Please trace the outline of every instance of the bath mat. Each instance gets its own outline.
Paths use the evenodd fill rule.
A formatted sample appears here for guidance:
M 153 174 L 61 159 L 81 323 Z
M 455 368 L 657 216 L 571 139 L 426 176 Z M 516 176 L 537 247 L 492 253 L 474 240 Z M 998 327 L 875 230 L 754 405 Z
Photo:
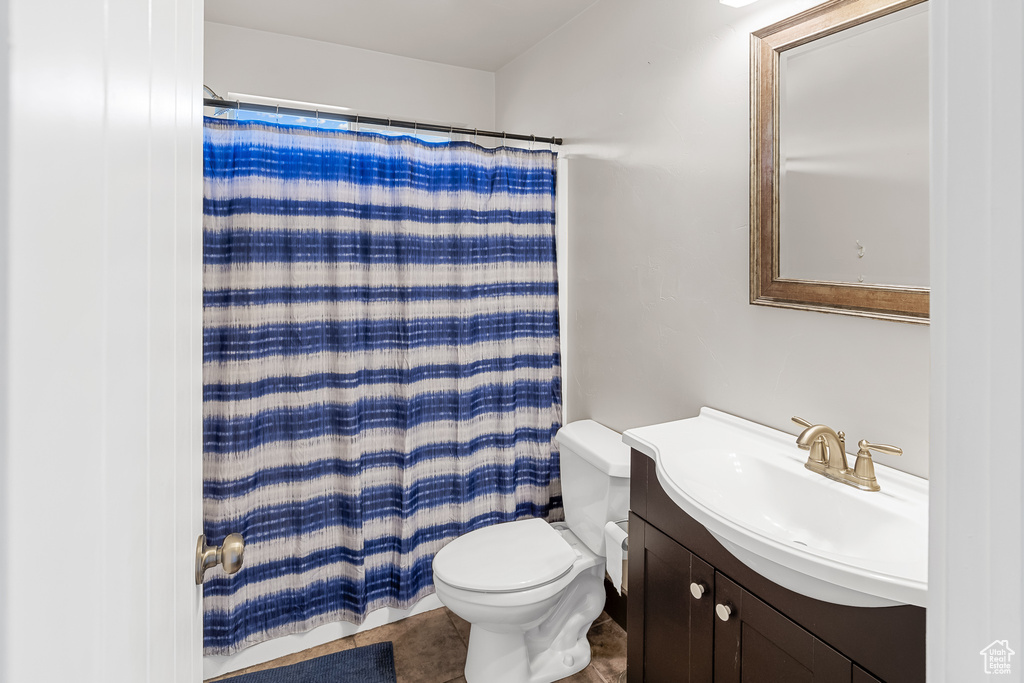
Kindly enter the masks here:
M 396 683 L 392 642 L 382 642 L 326 655 L 292 665 L 245 674 L 227 679 L 223 683 Z

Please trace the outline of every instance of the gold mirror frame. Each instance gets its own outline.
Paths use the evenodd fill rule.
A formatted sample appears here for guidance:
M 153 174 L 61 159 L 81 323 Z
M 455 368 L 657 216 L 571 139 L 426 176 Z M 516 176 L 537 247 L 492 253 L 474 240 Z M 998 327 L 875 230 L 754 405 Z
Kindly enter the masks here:
M 929 313 L 929 288 L 784 279 L 780 277 L 779 241 L 779 71 L 781 52 L 923 2 L 928 0 L 832 0 L 751 34 L 751 209 L 750 300 L 752 304 L 801 309 L 927 324 Z

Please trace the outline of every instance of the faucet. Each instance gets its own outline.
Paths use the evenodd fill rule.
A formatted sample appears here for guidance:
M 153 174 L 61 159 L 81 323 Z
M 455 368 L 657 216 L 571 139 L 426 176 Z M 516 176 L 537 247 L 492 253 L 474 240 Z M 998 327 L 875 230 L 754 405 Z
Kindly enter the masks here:
M 806 428 L 797 438 L 796 444 L 802 449 L 812 451 L 805 466 L 809 469 L 832 478 L 837 478 L 839 474 L 849 469 L 845 449 L 845 433 L 837 432 L 824 424 L 812 425 L 810 422 L 794 416 L 793 421 Z
M 841 431 L 837 432 L 825 425 L 819 424 L 815 425 L 794 415 L 793 421 L 806 428 L 796 439 L 797 446 L 811 452 L 804 467 L 836 481 L 867 491 L 879 491 L 880 487 L 874 472 L 871 450 L 899 456 L 903 452 L 901 448 L 882 444 L 873 444 L 862 439 L 858 444 L 859 448 L 854 468 L 849 467 L 845 450 L 845 434 Z

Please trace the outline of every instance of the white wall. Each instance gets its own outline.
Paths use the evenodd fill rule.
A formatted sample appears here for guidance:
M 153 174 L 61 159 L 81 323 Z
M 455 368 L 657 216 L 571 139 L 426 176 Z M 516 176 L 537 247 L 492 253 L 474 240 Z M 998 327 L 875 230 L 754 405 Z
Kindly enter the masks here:
M 205 37 L 205 83 L 223 97 L 230 92 L 349 107 L 360 113 L 491 130 L 494 126 L 494 73 L 446 65 L 301 38 L 207 22 Z M 367 30 L 387 30 L 383 25 Z
M 981 650 L 995 640 L 1005 640 L 1017 654 L 1011 658 L 1012 674 L 991 678 L 1024 681 L 1024 373 L 1024 43 L 1024 8 L 1021 3 L 996 0 L 932 0 L 932 255 L 933 293 L 931 434 L 933 447 L 932 460 L 928 623 L 928 680 L 934 683 L 989 680 L 983 673 Z
M 8 386 L 8 305 L 8 240 L 9 228 L 7 211 L 0 211 L 0 435 L 7 434 L 7 418 L 9 397 Z M 9 67 L 9 39 L 8 0 L 0 0 L 0 207 L 8 207 L 8 190 L 9 168 L 5 161 L 8 157 Z M 6 506 L 0 504 L 0 586 L 8 586 L 8 550 L 6 540 L 8 525 Z M 8 481 L 8 463 L 10 456 L 7 439 L 0 438 L 0 482 Z M 0 662 L 7 661 L 8 624 L 6 620 L 0 618 Z M 0 616 L 8 612 L 7 590 L 0 590 Z
M 496 126 L 510 130 L 541 130 L 565 137 L 570 170 L 567 382 L 568 419 L 590 417 L 617 430 L 692 416 L 705 404 L 794 434 L 793 414 L 844 430 L 851 445 L 861 438 L 904 447 L 903 459 L 881 456 L 876 460 L 925 477 L 928 471 L 929 327 L 834 315 L 754 306 L 748 304 L 749 33 L 816 4 L 818 0 L 768 0 L 737 10 L 710 0 L 698 3 L 673 0 L 603 0 L 496 73 Z
M 199 591 L 194 582 L 194 547 L 200 526 L 201 404 L 201 281 L 201 0 L 56 0 L 10 0 L 10 61 L 2 60 L 9 79 L 8 154 L 0 155 L 8 201 L 1 205 L 8 231 L 0 262 L 5 282 L 3 364 L 5 369 L 2 440 L 8 463 L 0 484 L 0 535 L 8 562 L 2 577 L 4 657 L 0 658 L 0 681 L 21 682 L 166 683 L 198 680 L 201 665 Z

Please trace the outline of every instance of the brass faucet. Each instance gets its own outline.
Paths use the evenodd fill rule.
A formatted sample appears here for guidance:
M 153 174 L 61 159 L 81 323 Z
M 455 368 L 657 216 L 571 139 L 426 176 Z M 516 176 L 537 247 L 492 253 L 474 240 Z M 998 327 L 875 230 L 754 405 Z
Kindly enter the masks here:
M 855 467 L 849 468 L 845 450 L 845 433 L 837 432 L 825 425 L 813 425 L 809 422 L 798 417 L 792 417 L 793 421 L 806 429 L 795 439 L 799 448 L 811 451 L 804 467 L 829 478 L 862 490 L 873 491 L 881 490 L 874 472 L 871 450 L 894 455 L 902 455 L 902 449 L 894 446 L 870 443 L 865 440 L 860 440 Z

